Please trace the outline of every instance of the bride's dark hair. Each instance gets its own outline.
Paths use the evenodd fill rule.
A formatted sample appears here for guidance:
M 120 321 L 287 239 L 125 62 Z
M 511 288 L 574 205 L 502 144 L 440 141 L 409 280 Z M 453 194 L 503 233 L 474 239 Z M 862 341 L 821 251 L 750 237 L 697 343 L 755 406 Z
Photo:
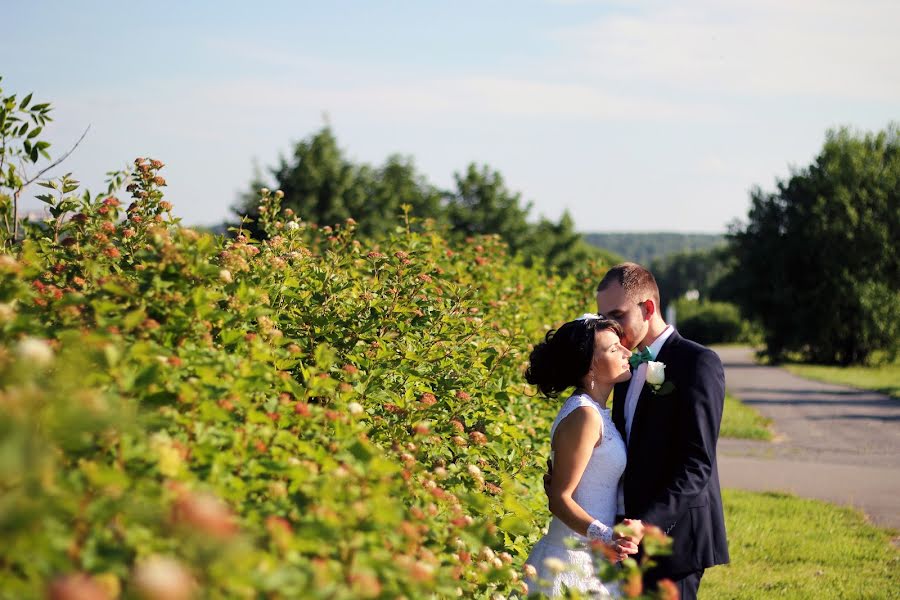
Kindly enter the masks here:
M 594 352 L 596 331 L 611 330 L 621 339 L 624 331 L 616 321 L 602 318 L 590 318 L 566 323 L 558 329 L 547 332 L 544 340 L 535 346 L 530 355 L 529 365 L 525 373 L 526 380 L 532 385 L 536 385 L 545 396 L 554 397 L 568 388 L 580 385 L 584 377 L 589 371 Z

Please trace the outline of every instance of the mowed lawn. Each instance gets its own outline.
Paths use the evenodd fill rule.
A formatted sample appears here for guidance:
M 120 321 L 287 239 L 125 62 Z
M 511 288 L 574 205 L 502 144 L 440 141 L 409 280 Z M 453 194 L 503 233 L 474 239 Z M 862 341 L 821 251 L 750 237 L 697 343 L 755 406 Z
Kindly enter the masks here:
M 707 570 L 702 582 L 700 598 L 704 600 L 776 598 L 780 600 L 803 599 L 867 599 L 900 598 L 900 552 L 890 541 L 896 533 L 869 525 L 859 511 L 778 493 L 754 493 L 728 489 L 723 491 L 731 564 Z
M 726 392 L 725 402 L 720 430 L 720 437 L 762 440 L 772 440 L 772 434 L 769 426 L 770 420 L 761 416 L 755 409 L 744 404 L 737 398 Z
M 783 365 L 785 369 L 798 376 L 810 379 L 875 391 L 889 395 L 896 399 L 900 399 L 900 361 L 876 367 L 844 367 L 817 365 L 791 364 Z

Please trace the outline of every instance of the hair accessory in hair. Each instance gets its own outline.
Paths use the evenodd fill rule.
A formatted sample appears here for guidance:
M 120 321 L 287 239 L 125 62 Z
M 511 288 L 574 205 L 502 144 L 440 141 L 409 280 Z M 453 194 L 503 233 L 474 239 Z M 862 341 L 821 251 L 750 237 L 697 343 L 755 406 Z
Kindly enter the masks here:
M 606 319 L 603 315 L 592 313 L 585 313 L 580 317 L 574 320 L 577 321 L 594 320 Z

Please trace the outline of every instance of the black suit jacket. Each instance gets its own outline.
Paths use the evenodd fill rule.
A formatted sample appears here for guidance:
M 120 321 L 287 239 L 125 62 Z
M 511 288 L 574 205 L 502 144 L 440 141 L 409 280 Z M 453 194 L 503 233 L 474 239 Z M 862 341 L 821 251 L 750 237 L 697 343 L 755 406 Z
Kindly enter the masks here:
M 655 360 L 665 363 L 665 379 L 674 383 L 675 389 L 666 395 L 656 395 L 646 383 L 641 393 L 633 419 L 624 480 L 625 516 L 658 526 L 674 539 L 672 556 L 658 558 L 659 566 L 652 575 L 658 579 L 696 571 L 729 561 L 716 457 L 716 446 L 723 409 L 725 389 L 724 371 L 718 355 L 711 350 L 684 338 L 674 331 L 663 345 Z M 615 386 L 612 418 L 625 440 L 624 403 L 628 386 L 628 382 Z

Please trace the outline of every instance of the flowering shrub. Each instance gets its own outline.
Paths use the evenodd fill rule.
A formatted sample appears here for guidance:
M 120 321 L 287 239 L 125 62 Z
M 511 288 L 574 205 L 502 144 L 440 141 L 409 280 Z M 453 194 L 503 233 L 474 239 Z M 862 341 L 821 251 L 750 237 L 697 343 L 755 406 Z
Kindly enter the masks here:
M 352 220 L 337 228 L 307 226 L 279 207 L 280 194 L 262 191 L 260 221 L 269 238 L 260 243 L 239 232 L 230 240 L 182 228 L 163 196 L 162 162 L 139 158 L 127 181 L 128 202 L 111 195 L 76 197 L 77 183 L 67 178 L 46 184 L 52 219 L 28 226 L 23 240 L 0 255 L 0 524 L 0 594 L 4 597 L 102 598 L 133 594 L 147 598 L 228 597 L 329 598 L 509 595 L 522 587 L 518 569 L 548 518 L 540 482 L 548 450 L 547 433 L 556 408 L 524 386 L 522 374 L 530 346 L 553 323 L 584 311 L 596 273 L 555 278 L 510 259 L 497 237 L 483 236 L 453 248 L 433 232 L 411 233 L 405 228 L 375 245 L 357 238 Z

